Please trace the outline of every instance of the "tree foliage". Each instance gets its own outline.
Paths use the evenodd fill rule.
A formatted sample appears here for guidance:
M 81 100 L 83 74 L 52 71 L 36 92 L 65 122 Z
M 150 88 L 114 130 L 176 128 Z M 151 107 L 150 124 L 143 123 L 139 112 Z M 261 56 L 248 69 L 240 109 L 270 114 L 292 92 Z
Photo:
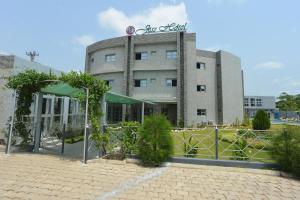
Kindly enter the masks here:
M 277 106 L 281 111 L 300 111 L 300 94 L 296 95 L 290 95 L 284 92 L 278 97 Z
M 48 84 L 47 80 L 52 80 L 58 78 L 54 75 L 43 73 L 39 73 L 34 70 L 29 70 L 19 73 L 18 75 L 10 77 L 8 79 L 7 87 L 16 91 L 16 105 L 17 105 L 15 113 L 16 117 L 14 124 L 14 129 L 17 135 L 23 138 L 22 144 L 28 144 L 30 141 L 30 131 L 26 125 L 23 121 L 23 116 L 27 116 L 31 114 L 30 107 L 33 101 L 33 95 L 38 92 L 44 87 Z
M 139 133 L 138 148 L 138 155 L 144 165 L 157 166 L 168 159 L 169 159 L 173 151 L 173 143 L 171 135 L 171 125 L 165 116 L 161 115 L 157 116 L 153 115 L 145 118 L 145 121 Z
M 270 120 L 267 114 L 264 110 L 258 110 L 255 115 L 254 119 L 252 121 L 252 128 L 255 130 L 265 130 L 269 129 L 271 124 L 270 121 Z

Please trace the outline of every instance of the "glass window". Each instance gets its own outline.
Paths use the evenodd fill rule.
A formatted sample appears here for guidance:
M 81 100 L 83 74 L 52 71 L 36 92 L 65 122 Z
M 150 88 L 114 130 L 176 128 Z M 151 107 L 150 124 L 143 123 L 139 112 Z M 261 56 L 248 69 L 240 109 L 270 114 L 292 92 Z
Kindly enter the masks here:
M 177 51 L 175 50 L 167 50 L 166 53 L 166 58 L 170 60 L 176 59 L 177 57 Z
M 199 69 L 205 69 L 206 68 L 205 63 L 199 62 L 196 63 L 196 68 Z
M 114 80 L 105 80 L 106 84 L 106 85 L 111 87 L 113 83 Z
M 148 52 L 137 52 L 135 55 L 135 59 L 138 60 L 147 60 L 148 58 Z
M 114 54 L 107 54 L 109 55 L 105 55 L 105 61 L 106 63 L 115 62 L 116 60 L 116 55 Z
M 197 115 L 200 116 L 206 116 L 206 109 L 197 109 Z
M 255 107 L 255 98 L 251 98 L 250 101 L 250 103 L 251 107 Z
M 262 105 L 262 100 L 260 99 L 256 99 L 256 105 L 257 107 L 261 107 Z
M 138 79 L 134 80 L 134 87 L 147 87 L 147 80 L 145 79 Z
M 249 99 L 248 98 L 244 98 L 244 106 L 249 106 L 249 102 L 248 101 Z
M 152 56 L 156 55 L 156 51 L 151 51 L 151 56 Z
M 166 86 L 171 87 L 176 87 L 177 85 L 177 79 L 166 79 Z
M 197 91 L 206 91 L 206 85 L 197 85 Z
M 155 83 L 156 82 L 156 78 L 151 78 L 150 81 L 150 83 Z

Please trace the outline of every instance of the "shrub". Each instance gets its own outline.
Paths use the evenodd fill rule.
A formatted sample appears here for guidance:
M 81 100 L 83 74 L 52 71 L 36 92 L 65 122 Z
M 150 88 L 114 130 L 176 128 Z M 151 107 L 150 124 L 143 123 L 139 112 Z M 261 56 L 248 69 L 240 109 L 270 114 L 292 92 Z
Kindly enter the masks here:
M 173 151 L 173 143 L 171 135 L 171 125 L 165 116 L 160 115 L 156 116 L 154 115 L 152 116 L 146 117 L 144 123 L 139 132 L 138 147 L 138 155 L 144 165 L 157 166 L 168 159 L 169 159 Z
M 258 110 L 256 113 L 256 114 L 252 122 L 252 128 L 255 130 L 265 130 L 269 129 L 271 124 L 270 125 L 270 120 L 267 114 L 264 110 Z
M 300 128 L 295 126 L 287 126 L 287 127 L 273 138 L 272 145 L 272 155 L 273 157 L 277 162 L 280 166 L 282 170 L 288 172 L 292 173 L 297 176 L 300 177 Z
M 239 130 L 238 131 L 238 135 L 242 137 L 243 138 L 254 138 L 255 136 L 255 135 L 251 130 L 241 129 Z
M 187 157 L 195 157 L 198 151 L 196 144 L 192 142 L 192 136 L 187 137 L 185 132 L 183 132 L 184 146 L 183 145 L 184 156 Z M 188 137 L 188 142 L 187 140 Z
M 235 143 L 234 148 L 233 155 L 233 159 L 238 160 L 248 160 L 249 158 L 246 153 L 247 143 L 248 142 L 244 139 L 240 139 Z
M 120 126 L 121 125 L 124 132 L 123 133 L 123 137 L 122 139 L 123 143 L 122 150 L 125 155 L 131 155 L 135 152 L 136 148 L 137 137 L 137 133 L 140 127 L 140 123 L 133 121 L 129 121 L 127 122 L 121 122 Z
M 184 128 L 184 122 L 182 118 L 178 121 L 178 124 L 180 128 Z
M 242 123 L 242 126 L 247 127 L 249 127 L 251 124 L 250 118 L 249 118 L 248 114 L 245 113 L 244 116 Z

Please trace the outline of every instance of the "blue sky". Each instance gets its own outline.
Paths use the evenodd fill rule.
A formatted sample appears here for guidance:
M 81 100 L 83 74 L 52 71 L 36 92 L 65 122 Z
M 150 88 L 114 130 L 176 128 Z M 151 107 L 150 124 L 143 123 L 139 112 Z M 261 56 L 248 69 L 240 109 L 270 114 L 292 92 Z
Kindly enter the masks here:
M 300 1 L 296 0 L 190 0 L 184 1 L 170 0 L 166 1 L 160 0 L 101 0 L 78 1 L 48 0 L 29 0 L 25 1 L 9 0 L 1 0 L 0 24 L 1 28 L 0 35 L 0 53 L 14 54 L 25 58 L 25 51 L 36 50 L 40 53 L 37 61 L 65 71 L 84 69 L 85 49 L 86 45 L 95 41 L 125 34 L 121 32 L 129 23 L 137 26 L 141 26 L 146 23 L 164 23 L 168 21 L 173 21 L 177 22 L 188 21 L 188 32 L 197 32 L 197 48 L 216 51 L 220 49 L 228 51 L 240 57 L 242 61 L 242 67 L 244 71 L 245 83 L 245 94 L 252 95 L 273 95 L 277 96 L 284 91 L 292 94 L 300 93 L 300 11 Z

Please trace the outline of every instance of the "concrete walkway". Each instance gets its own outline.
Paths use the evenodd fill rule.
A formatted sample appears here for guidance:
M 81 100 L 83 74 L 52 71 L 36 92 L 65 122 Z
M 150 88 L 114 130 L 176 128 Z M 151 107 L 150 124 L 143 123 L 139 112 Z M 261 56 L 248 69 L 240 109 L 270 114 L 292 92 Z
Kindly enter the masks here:
M 159 168 L 147 168 L 123 161 L 109 161 L 100 159 L 89 161 L 87 166 L 77 160 L 73 160 L 51 155 L 16 153 L 8 156 L 1 152 L 0 155 L 0 199 L 60 199 L 100 199 L 98 200 L 110 199 L 223 199 L 300 199 L 300 182 L 292 179 L 284 178 L 278 176 L 278 172 L 266 170 L 260 170 L 191 165 L 185 164 L 171 164 L 167 166 Z

